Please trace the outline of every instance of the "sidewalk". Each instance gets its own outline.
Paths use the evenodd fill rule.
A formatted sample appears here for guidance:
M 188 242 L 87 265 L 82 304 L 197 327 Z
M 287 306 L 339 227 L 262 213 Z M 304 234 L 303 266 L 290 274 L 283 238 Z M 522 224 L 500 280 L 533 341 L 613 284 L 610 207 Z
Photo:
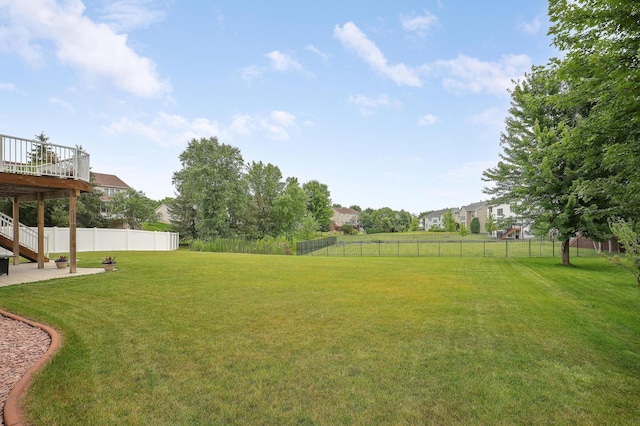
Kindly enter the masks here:
M 4 286 L 61 278 L 65 278 L 83 275 L 95 274 L 104 272 L 104 268 L 77 268 L 77 272 L 73 274 L 69 273 L 69 268 L 58 269 L 54 261 L 44 263 L 44 269 L 37 269 L 37 263 L 22 263 L 18 265 L 9 264 L 9 275 L 0 275 L 0 287 Z

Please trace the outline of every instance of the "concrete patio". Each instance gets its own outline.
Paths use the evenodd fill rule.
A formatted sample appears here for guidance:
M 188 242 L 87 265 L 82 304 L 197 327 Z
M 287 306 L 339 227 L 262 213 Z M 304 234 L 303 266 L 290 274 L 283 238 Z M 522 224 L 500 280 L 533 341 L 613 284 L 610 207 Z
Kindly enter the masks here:
M 101 273 L 105 272 L 103 268 L 77 268 L 76 273 L 72 274 L 69 272 L 69 268 L 58 269 L 54 261 L 44 263 L 44 268 L 38 270 L 37 263 L 22 263 L 18 265 L 9 265 L 9 275 L 0 275 L 0 287 L 5 286 L 60 278 L 64 278 Z

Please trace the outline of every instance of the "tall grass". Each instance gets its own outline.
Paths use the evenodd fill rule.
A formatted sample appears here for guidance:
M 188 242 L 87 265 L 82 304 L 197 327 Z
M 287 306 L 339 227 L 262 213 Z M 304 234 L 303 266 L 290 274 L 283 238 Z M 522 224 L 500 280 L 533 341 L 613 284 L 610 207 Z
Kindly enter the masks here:
M 54 326 L 63 333 L 63 347 L 36 379 L 25 402 L 29 421 L 35 425 L 71 425 L 316 424 L 590 424 L 633 425 L 640 421 L 636 398 L 640 390 L 640 295 L 633 277 L 600 258 L 574 258 L 575 267 L 561 267 L 557 258 L 508 259 L 387 257 L 339 258 L 245 255 L 181 251 L 117 253 L 119 271 L 0 288 L 0 307 Z M 79 266 L 99 266 L 103 253 L 82 253 Z
M 197 240 L 191 242 L 190 249 L 194 251 L 232 253 L 267 254 L 272 255 L 292 255 L 290 243 L 285 239 L 276 239 L 269 236 L 259 240 L 248 240 L 240 238 L 217 238 L 209 241 Z

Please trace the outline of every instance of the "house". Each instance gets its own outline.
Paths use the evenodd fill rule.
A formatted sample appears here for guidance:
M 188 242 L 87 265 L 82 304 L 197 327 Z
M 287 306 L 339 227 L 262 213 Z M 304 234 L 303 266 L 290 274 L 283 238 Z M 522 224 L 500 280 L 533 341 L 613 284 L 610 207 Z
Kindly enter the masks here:
M 444 217 L 444 213 L 451 210 L 455 221 L 459 214 L 459 209 L 457 208 L 446 209 L 443 209 L 434 211 L 430 213 L 423 217 L 422 224 L 423 228 L 427 231 L 431 229 L 445 229 Z
M 333 215 L 331 219 L 335 225 L 340 227 L 346 225 L 351 225 L 357 228 L 359 217 L 359 211 L 349 208 L 333 208 Z
M 488 209 L 488 203 L 485 201 L 480 201 L 460 208 L 459 217 L 458 219 L 461 226 L 465 226 L 469 231 L 471 222 L 474 217 L 478 217 L 480 224 L 480 233 L 486 233 L 485 226 Z
M 101 198 L 102 203 L 101 214 L 108 220 L 110 220 L 110 228 L 121 228 L 125 226 L 112 220 L 113 216 L 111 213 L 110 204 L 112 200 L 112 197 L 119 193 L 125 193 L 131 188 L 125 182 L 115 175 L 110 174 L 96 173 L 91 173 L 92 182 L 95 184 L 94 191 L 99 191 L 102 193 Z
M 162 203 L 155 209 L 155 213 L 158 219 L 158 222 L 168 224 L 172 224 L 170 209 L 168 205 L 164 203 Z
M 514 211 L 515 204 L 500 203 L 502 204 L 492 204 L 488 205 L 488 214 L 492 215 L 495 221 L 496 225 L 497 236 L 503 238 L 512 238 L 517 239 L 534 237 L 534 236 L 531 230 L 531 224 L 517 215 Z

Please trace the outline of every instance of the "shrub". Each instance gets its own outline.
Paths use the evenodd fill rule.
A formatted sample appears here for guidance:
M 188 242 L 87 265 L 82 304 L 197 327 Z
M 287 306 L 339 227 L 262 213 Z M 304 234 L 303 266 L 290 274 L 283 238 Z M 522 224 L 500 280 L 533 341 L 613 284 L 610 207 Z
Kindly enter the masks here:
M 479 234 L 480 232 L 480 221 L 478 217 L 473 217 L 470 223 L 470 232 L 473 234 Z

